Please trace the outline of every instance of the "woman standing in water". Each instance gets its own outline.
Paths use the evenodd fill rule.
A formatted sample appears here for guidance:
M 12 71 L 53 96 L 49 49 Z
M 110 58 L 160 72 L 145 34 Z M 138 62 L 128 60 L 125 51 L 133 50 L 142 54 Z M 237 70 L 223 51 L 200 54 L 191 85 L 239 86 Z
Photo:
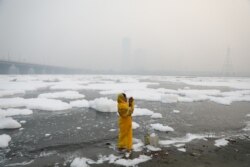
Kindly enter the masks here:
M 134 101 L 132 97 L 129 98 L 129 100 L 127 100 L 126 94 L 122 93 L 120 94 L 118 94 L 118 98 L 117 99 L 118 104 L 119 122 L 118 120 L 119 128 L 118 147 L 118 148 L 120 151 L 125 149 L 126 151 L 130 152 L 132 149 L 132 135 L 133 137 L 132 130 L 132 115 L 134 108 Z

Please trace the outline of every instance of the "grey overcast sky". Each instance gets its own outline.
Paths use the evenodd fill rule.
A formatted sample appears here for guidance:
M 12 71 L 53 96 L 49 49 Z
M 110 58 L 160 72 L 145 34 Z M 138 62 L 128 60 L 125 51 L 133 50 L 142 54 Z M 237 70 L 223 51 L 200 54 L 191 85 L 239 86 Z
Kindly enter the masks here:
M 233 65 L 234 71 L 238 73 L 242 72 L 250 73 L 250 0 L 0 0 L 0 58 L 7 59 L 9 54 L 10 59 L 14 60 L 46 64 L 98 70 L 119 70 L 128 68 L 133 70 L 162 71 L 204 71 L 217 72 L 222 69 L 226 56 L 227 48 L 230 47 L 230 54 Z M 122 42 L 124 38 L 129 38 L 129 55 L 124 56 L 122 46 Z

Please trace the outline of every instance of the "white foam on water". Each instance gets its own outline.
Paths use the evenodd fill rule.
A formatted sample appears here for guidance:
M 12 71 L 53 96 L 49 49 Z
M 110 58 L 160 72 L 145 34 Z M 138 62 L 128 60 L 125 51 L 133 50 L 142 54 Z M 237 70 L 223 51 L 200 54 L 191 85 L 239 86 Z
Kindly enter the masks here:
M 110 156 L 100 155 L 98 156 L 98 160 L 93 163 L 96 164 L 101 164 L 107 161 L 109 162 L 107 163 L 111 163 L 110 164 L 115 162 L 117 159 L 121 158 L 121 156 L 116 156 L 112 154 L 108 155 Z
M 179 113 L 181 111 L 177 110 L 173 110 L 173 113 Z
M 11 142 L 11 137 L 10 136 L 6 134 L 2 134 L 1 136 L 0 134 L 0 148 L 4 148 L 8 147 L 10 140 Z
M 154 114 L 154 112 L 148 109 L 144 108 L 135 108 L 133 113 L 132 116 L 142 116 L 146 115 L 150 116 Z
M 246 126 L 241 130 L 245 131 L 250 131 L 250 121 L 248 121 L 247 123 L 246 121 Z
M 176 149 L 182 152 L 186 152 L 186 149 L 184 148 L 180 148 Z
M 179 102 L 190 102 L 188 103 L 193 102 L 195 102 L 193 101 L 195 100 L 190 97 L 185 97 L 179 96 L 178 99 Z
M 138 158 L 130 159 L 119 159 L 114 162 L 114 164 L 124 166 L 135 166 L 141 163 L 151 160 L 151 157 L 149 156 L 144 155 L 140 155 Z
M 25 120 L 21 120 L 20 122 L 21 124 L 25 124 L 27 122 Z
M 138 152 L 139 152 L 143 150 L 144 144 L 140 139 L 133 138 L 133 151 Z
M 47 137 L 51 136 L 51 134 L 47 134 L 49 133 L 45 134 L 45 137 Z
M 15 120 L 10 117 L 0 117 L 0 129 L 13 129 L 20 128 L 21 126 L 21 124 Z
M 63 81 L 56 83 L 51 86 L 50 87 L 51 90 L 81 90 L 85 89 L 85 86 L 78 82 L 75 82 L 71 80 L 72 81 Z
M 30 109 L 35 109 L 49 111 L 50 111 L 67 110 L 72 108 L 68 103 L 64 102 L 63 102 L 60 100 L 53 99 L 37 98 L 33 98 L 31 99 L 25 99 L 25 106 Z
M 105 98 L 107 97 L 100 97 L 102 98 L 97 98 L 91 101 L 89 101 L 89 105 L 91 109 L 92 108 L 98 111 L 103 112 L 117 112 L 117 102 L 111 99 Z
M 89 101 L 84 99 L 81 100 L 71 101 L 70 104 L 72 107 L 76 107 L 80 108 L 84 107 L 85 108 L 89 108 L 90 104 L 89 106 Z
M 216 89 L 192 89 L 187 90 L 185 89 L 178 89 L 178 94 L 188 96 L 186 97 L 190 97 L 200 95 L 206 95 L 217 96 L 221 94 L 221 91 Z
M 113 82 L 105 82 L 103 83 L 95 83 L 89 84 L 84 87 L 84 89 L 91 90 L 108 91 L 117 91 L 122 92 L 130 90 L 139 90 L 147 88 L 148 85 L 154 85 L 158 83 L 141 82 L 117 82 L 119 83 Z M 101 92 L 99 93 L 105 94 L 105 92 Z
M 24 98 L 16 97 L 14 98 L 1 98 L 0 101 L 0 108 L 9 108 L 14 107 L 12 108 L 20 107 L 24 107 L 25 105 L 25 100 Z
M 72 161 L 70 166 L 73 167 L 88 167 L 92 164 L 103 164 L 104 162 L 108 162 L 110 164 L 114 164 L 124 166 L 135 166 L 139 164 L 147 161 L 151 159 L 151 157 L 145 155 L 141 155 L 137 158 L 131 159 L 124 159 L 120 157 L 122 156 L 116 156 L 112 154 L 108 156 L 99 155 L 98 158 L 98 160 L 96 161 L 93 160 L 85 157 L 80 158 L 78 157 L 76 158 Z
M 167 126 L 165 126 L 159 123 L 154 123 L 156 124 L 151 124 L 151 127 L 156 130 L 165 132 L 169 131 L 173 131 L 175 130 L 171 127 Z
M 198 77 L 192 78 L 182 77 L 178 77 L 178 78 L 174 76 L 173 77 L 167 76 L 166 77 L 154 78 L 154 81 L 165 81 L 179 83 L 184 83 L 188 85 L 198 86 L 211 87 L 226 87 L 238 89 L 250 89 L 250 80 L 247 78 L 230 78 L 212 77 Z
M 151 118 L 162 118 L 162 114 L 160 113 L 153 113 L 151 116 Z
M 225 97 L 211 97 L 210 95 L 209 100 L 214 102 L 217 103 L 225 105 L 230 105 L 232 103 L 232 99 Z
M 18 166 L 25 166 L 30 164 L 34 162 L 34 160 L 30 160 L 32 161 L 26 161 L 18 163 L 13 163 L 6 165 L 5 166 L 5 167 Z
M 19 107 L 25 107 L 31 109 L 45 110 L 49 111 L 66 110 L 71 108 L 71 106 L 67 103 L 63 102 L 60 100 L 53 99 L 37 98 L 26 99 L 22 98 L 4 98 L 0 99 L 0 107 L 3 108 L 9 108 L 14 107 L 12 108 Z
M 0 80 L 0 86 L 1 90 L 9 91 L 13 91 L 16 95 L 15 91 L 19 92 L 20 90 L 20 93 L 25 93 L 25 91 L 34 91 L 39 89 L 43 89 L 49 87 L 50 84 L 51 86 L 51 83 L 47 83 L 42 81 L 33 81 L 35 80 L 20 81 L 18 80 L 13 82 L 13 81 Z
M 182 143 L 180 144 L 176 144 L 173 146 L 178 147 L 182 147 L 186 145 Z
M 99 93 L 103 95 L 107 95 L 118 94 L 124 91 L 118 90 L 106 90 L 104 91 L 100 91 Z
M 81 158 L 75 158 L 72 162 L 70 166 L 73 167 L 89 167 L 89 163 L 93 162 L 93 160 L 83 157 Z
M 25 94 L 25 91 L 23 90 L 0 90 L 0 97 L 9 96 L 20 94 Z
M 44 93 L 39 95 L 38 98 L 42 98 L 55 99 L 60 98 L 71 99 L 75 99 L 84 98 L 85 96 L 76 91 L 64 91 L 60 92 L 46 93 Z
M 179 144 L 187 143 L 197 139 L 201 140 L 200 139 L 206 140 L 206 135 L 199 134 L 195 134 L 187 133 L 186 136 L 179 138 L 174 138 L 167 140 L 161 140 L 160 139 L 159 144 L 165 146 Z
M 0 109 L 0 117 L 4 117 L 18 115 L 29 115 L 33 113 L 33 111 L 29 109 L 20 109 L 10 108 L 6 110 Z
M 146 88 L 142 89 L 137 89 L 124 92 L 126 93 L 128 97 L 132 97 L 137 100 L 155 101 L 160 101 L 161 99 L 161 97 L 162 93 L 158 93 L 155 89 Z
M 93 80 L 94 77 L 92 77 L 92 81 L 84 85 L 81 84 L 81 89 L 97 90 L 101 94 L 117 94 L 121 92 L 125 92 L 129 96 L 133 96 L 136 100 L 157 101 L 165 103 L 190 102 L 210 100 L 217 103 L 225 105 L 229 105 L 235 101 L 250 101 L 249 90 L 239 90 L 227 92 L 222 92 L 216 89 L 193 89 L 187 88 L 175 90 L 171 89 L 159 88 L 155 89 L 147 87 L 150 85 L 155 85 L 159 83 L 145 82 L 140 82 L 139 78 L 153 79 L 148 77 L 135 77 L 132 80 L 130 77 L 122 76 L 117 77 L 115 76 L 103 76 L 97 78 Z M 218 80 L 220 83 L 227 83 L 225 79 L 217 78 L 202 78 L 196 79 L 183 77 L 163 77 L 165 81 L 169 81 L 180 82 L 190 80 L 195 80 L 204 84 L 209 83 L 214 80 L 214 81 Z M 238 82 L 238 79 L 230 79 L 229 82 Z M 130 82 L 126 82 L 126 78 L 130 78 Z M 111 81 L 105 81 L 105 79 L 113 80 Z M 157 82 L 158 77 L 154 77 Z M 249 80 L 246 81 L 249 82 Z
M 140 127 L 140 125 L 138 123 L 134 122 L 132 122 L 132 129 L 136 129 Z
M 166 103 L 177 103 L 178 101 L 178 97 L 180 96 L 173 94 L 163 94 L 161 97 L 161 102 Z
M 153 145 L 146 145 L 146 147 L 149 151 L 153 151 L 153 152 L 157 151 L 161 151 L 161 148 L 152 146 Z
M 215 144 L 214 145 L 218 147 L 225 146 L 230 142 L 228 141 L 224 138 L 216 140 L 215 139 Z

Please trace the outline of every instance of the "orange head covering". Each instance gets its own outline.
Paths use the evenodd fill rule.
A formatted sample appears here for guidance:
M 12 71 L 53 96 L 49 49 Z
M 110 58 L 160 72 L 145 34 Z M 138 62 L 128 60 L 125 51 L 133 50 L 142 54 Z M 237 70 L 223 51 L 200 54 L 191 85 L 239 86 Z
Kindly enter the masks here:
M 119 103 L 123 103 L 127 102 L 126 94 L 124 93 L 120 93 L 119 95 L 118 93 L 117 102 Z

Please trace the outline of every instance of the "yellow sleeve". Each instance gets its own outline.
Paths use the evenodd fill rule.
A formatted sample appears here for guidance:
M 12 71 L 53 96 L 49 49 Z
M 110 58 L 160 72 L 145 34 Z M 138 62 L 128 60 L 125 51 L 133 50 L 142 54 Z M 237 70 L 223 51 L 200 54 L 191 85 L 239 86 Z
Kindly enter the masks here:
M 131 107 L 129 107 L 128 103 L 122 103 L 118 104 L 118 112 L 121 117 L 125 117 L 129 116 L 130 112 L 131 108 L 130 110 Z
M 129 107 L 128 111 L 128 115 L 131 116 L 134 110 L 134 101 L 133 101 L 131 106 Z

